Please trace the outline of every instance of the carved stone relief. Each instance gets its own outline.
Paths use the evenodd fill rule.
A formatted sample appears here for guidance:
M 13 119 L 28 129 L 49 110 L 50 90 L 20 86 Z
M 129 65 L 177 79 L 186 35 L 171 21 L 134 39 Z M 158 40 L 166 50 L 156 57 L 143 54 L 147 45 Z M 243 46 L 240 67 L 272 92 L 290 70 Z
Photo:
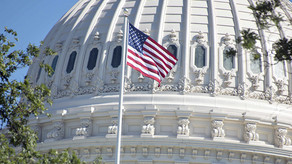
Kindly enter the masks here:
M 214 120 L 211 122 L 212 128 L 212 132 L 211 130 L 212 138 L 219 137 L 224 137 L 225 135 L 225 131 L 223 130 L 223 126 L 224 124 L 222 120 Z
M 244 135 L 243 137 L 246 142 L 254 141 L 258 141 L 259 139 L 259 135 L 260 134 L 256 133 L 256 124 L 254 123 L 246 123 L 244 129 Z
M 144 125 L 142 127 L 142 134 L 147 134 L 154 135 L 155 131 L 155 129 L 154 125 L 155 121 L 154 117 L 150 117 L 152 116 L 148 117 L 144 117 Z
M 64 135 L 64 123 L 61 121 L 56 121 L 58 122 L 54 122 L 53 125 L 53 129 L 49 132 L 47 134 L 47 139 L 54 141 L 54 140 L 58 140 L 63 139 Z
M 274 135 L 275 144 L 277 147 L 282 148 L 285 146 L 290 146 L 291 144 L 291 139 L 286 136 L 288 131 L 287 130 L 286 128 L 278 128 L 276 129 L 275 130 L 275 137 Z
M 117 132 L 118 126 L 117 128 L 118 122 L 118 118 L 114 117 L 113 119 L 112 117 L 112 125 L 108 127 L 108 134 L 117 134 Z
M 190 132 L 189 126 L 188 126 L 190 122 L 188 118 L 180 118 L 178 122 L 178 128 L 177 133 L 178 135 L 182 135 L 189 136 L 189 132 Z
M 76 129 L 76 136 L 89 136 L 91 135 L 92 121 L 89 119 L 83 119 L 79 122 L 81 123 L 81 127 Z

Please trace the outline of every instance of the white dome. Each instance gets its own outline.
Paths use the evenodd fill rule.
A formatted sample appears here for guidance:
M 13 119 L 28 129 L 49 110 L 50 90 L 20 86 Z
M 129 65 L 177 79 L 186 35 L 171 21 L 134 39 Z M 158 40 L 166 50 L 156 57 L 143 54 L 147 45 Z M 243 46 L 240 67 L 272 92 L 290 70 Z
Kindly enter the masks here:
M 178 59 L 178 63 L 168 77 L 163 80 L 160 88 L 155 82 L 129 67 L 126 68 L 126 82 L 125 87 L 122 150 L 122 162 L 127 163 L 196 163 L 239 163 L 243 160 L 247 163 L 259 162 L 282 163 L 291 162 L 292 146 L 290 146 L 292 133 L 292 77 L 289 73 L 292 69 L 290 62 L 276 62 L 271 54 L 273 53 L 272 46 L 275 41 L 283 37 L 292 38 L 292 4 L 287 0 L 281 0 L 281 5 L 277 10 L 283 17 L 284 21 L 280 23 L 279 28 L 273 26 L 265 30 L 260 27 L 249 6 L 257 2 L 250 0 L 85 0 L 79 0 L 56 24 L 45 38 L 43 48 L 50 47 L 58 52 L 57 56 L 41 56 L 35 59 L 28 73 L 34 84 L 44 83 L 51 88 L 54 105 L 48 108 L 52 118 L 41 117 L 30 122 L 39 132 L 41 150 L 70 148 L 78 152 L 84 161 L 92 161 L 100 154 L 105 162 L 114 161 L 115 131 L 118 103 L 120 74 L 119 53 L 122 43 L 123 8 L 129 9 L 129 21 L 139 29 L 167 48 L 172 48 Z M 254 60 L 252 54 L 234 42 L 240 35 L 240 31 L 249 28 L 260 35 L 261 39 L 256 44 L 258 52 L 262 54 L 260 59 Z M 38 66 L 42 62 L 52 65 L 56 72 L 50 77 Z M 236 49 L 238 53 L 233 58 L 226 58 L 224 51 L 231 48 Z

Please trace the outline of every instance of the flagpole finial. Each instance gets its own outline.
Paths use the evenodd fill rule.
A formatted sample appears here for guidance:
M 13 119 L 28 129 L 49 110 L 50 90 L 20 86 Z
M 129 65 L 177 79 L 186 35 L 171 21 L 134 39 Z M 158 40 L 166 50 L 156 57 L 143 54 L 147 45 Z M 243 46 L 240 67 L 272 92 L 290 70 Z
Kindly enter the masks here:
M 124 8 L 123 11 L 125 17 L 128 17 L 129 13 L 129 10 L 126 8 Z

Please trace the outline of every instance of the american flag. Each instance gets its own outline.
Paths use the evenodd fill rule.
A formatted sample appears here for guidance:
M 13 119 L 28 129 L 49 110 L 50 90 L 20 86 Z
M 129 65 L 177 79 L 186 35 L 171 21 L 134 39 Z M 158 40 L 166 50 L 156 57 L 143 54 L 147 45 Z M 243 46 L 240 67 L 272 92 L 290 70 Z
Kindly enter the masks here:
M 128 50 L 127 57 L 127 65 L 131 66 L 134 69 L 140 72 L 145 76 L 151 78 L 155 80 L 160 84 L 162 80 L 170 71 L 175 65 L 178 60 L 166 49 L 155 41 L 153 39 L 136 28 L 131 24 L 129 24 Z

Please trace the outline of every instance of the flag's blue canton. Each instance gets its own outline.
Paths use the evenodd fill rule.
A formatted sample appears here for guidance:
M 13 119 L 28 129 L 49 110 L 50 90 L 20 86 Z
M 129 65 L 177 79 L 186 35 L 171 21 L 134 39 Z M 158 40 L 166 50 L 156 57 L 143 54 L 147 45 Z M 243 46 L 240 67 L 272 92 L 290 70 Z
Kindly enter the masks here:
M 148 36 L 139 30 L 135 28 L 132 24 L 130 24 L 129 29 L 129 35 L 128 42 L 129 46 L 133 47 L 134 48 L 141 53 L 143 53 L 143 45 L 146 40 L 148 37 Z

